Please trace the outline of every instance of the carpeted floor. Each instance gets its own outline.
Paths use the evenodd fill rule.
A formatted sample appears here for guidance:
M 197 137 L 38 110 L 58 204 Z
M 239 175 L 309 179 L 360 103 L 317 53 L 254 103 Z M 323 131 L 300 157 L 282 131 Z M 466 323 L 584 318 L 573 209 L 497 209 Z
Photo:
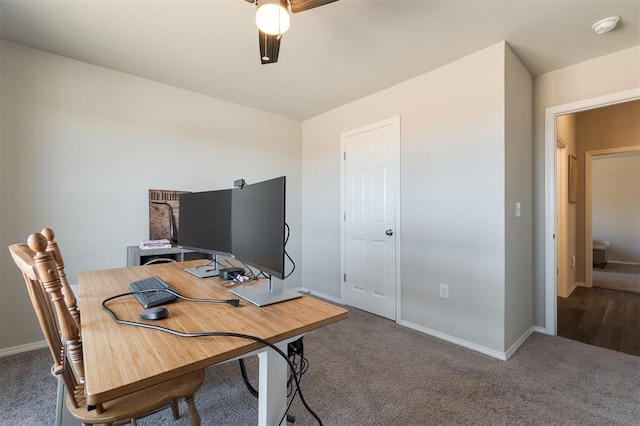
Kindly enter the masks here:
M 500 361 L 398 325 L 391 321 L 351 308 L 348 319 L 310 333 L 304 338 L 306 355 L 311 365 L 302 382 L 304 396 L 326 425 L 638 425 L 640 416 L 640 358 L 562 338 L 534 333 L 509 361 Z M 50 425 L 54 423 L 56 382 L 49 374 L 50 358 L 46 350 L 0 358 L 0 425 Z M 208 368 L 205 383 L 195 399 L 205 425 L 256 425 L 257 402 L 243 386 L 237 362 Z M 140 420 L 140 425 L 189 424 L 186 415 L 174 423 L 169 412 L 164 411 Z M 291 410 L 300 426 L 316 424 L 297 399 Z M 258 361 L 250 359 L 249 375 L 254 378 Z
M 614 290 L 640 293 L 640 265 L 633 265 L 609 263 L 603 268 L 593 268 L 593 286 L 603 288 Z

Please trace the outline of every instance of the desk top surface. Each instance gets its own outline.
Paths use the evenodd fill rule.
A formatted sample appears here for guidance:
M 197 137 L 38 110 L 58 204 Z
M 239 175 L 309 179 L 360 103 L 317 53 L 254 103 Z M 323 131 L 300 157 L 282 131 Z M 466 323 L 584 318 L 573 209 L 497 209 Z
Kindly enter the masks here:
M 176 336 L 156 330 L 117 324 L 101 304 L 106 298 L 128 292 L 128 283 L 151 276 L 160 276 L 181 294 L 192 298 L 223 299 L 235 298 L 217 277 L 200 279 L 184 271 L 185 267 L 193 267 L 206 261 L 193 261 L 84 272 L 78 273 L 87 400 L 88 404 L 96 404 L 193 371 L 246 354 L 264 346 L 253 341 L 234 337 L 205 337 L 189 338 Z M 123 320 L 139 322 L 191 333 L 220 331 L 252 335 L 275 343 L 310 331 L 346 318 L 348 313 L 345 309 L 308 296 L 264 307 L 256 307 L 243 300 L 238 308 L 225 303 L 202 303 L 179 300 L 164 306 L 169 310 L 169 316 L 162 320 L 151 321 L 140 319 L 139 315 L 144 309 L 132 295 L 110 301 L 107 305 Z

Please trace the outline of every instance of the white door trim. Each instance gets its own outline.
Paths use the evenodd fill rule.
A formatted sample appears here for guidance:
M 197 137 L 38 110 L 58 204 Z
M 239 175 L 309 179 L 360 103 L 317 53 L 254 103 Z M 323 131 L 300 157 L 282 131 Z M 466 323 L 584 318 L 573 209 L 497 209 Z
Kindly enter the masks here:
M 557 252 L 555 236 L 556 204 L 556 117 L 560 115 L 588 110 L 630 101 L 640 99 L 640 88 L 624 91 L 548 108 L 545 109 L 545 195 L 544 259 L 545 295 L 545 333 L 551 335 L 557 335 L 557 326 L 556 322 L 557 310 L 556 296 L 557 292 L 556 271 L 557 267 L 556 260 Z
M 558 134 L 556 140 L 556 155 L 557 179 L 556 191 L 557 191 L 557 241 L 558 254 L 557 259 L 557 282 L 560 283 L 560 288 L 565 290 L 564 293 L 561 289 L 562 297 L 566 297 L 567 284 L 568 280 L 567 268 L 568 260 L 568 245 L 566 235 L 566 231 L 568 223 L 567 214 L 567 176 L 566 172 L 568 168 L 566 159 L 568 155 L 563 155 L 558 162 L 558 153 L 565 152 L 567 144 Z
M 400 218 L 401 190 L 400 178 L 401 174 L 400 169 L 400 149 L 401 137 L 400 116 L 396 116 L 391 118 L 362 127 L 342 133 L 341 138 L 340 161 L 341 165 L 340 188 L 341 195 L 340 228 L 340 233 L 341 283 L 341 302 L 346 303 L 346 283 L 344 279 L 346 271 L 345 223 L 344 219 L 346 212 L 346 164 L 344 157 L 346 150 L 346 139 L 350 136 L 395 124 L 399 132 L 395 149 L 396 166 L 395 169 L 395 190 L 396 194 L 395 213 L 395 235 L 396 239 L 395 250 L 396 263 L 395 274 L 396 284 L 395 288 L 396 304 L 396 316 L 395 321 L 397 322 L 402 318 L 401 313 L 401 222 Z

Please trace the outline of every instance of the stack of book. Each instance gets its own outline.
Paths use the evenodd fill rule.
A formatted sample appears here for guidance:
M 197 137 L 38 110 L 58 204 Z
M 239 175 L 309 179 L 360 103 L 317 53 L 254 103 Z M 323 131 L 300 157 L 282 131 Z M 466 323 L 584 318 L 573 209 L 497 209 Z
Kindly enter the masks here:
M 139 245 L 140 249 L 148 249 L 167 248 L 171 248 L 172 246 L 171 242 L 167 239 L 161 239 L 157 240 L 141 241 Z

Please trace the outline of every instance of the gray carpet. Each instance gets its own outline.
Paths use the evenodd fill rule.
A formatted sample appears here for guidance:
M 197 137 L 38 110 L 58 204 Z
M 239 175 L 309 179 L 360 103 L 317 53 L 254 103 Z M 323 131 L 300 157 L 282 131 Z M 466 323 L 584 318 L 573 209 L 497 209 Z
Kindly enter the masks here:
M 351 308 L 349 319 L 310 333 L 305 337 L 305 348 L 310 367 L 302 382 L 304 396 L 326 425 L 592 425 L 640 425 L 640 358 L 562 338 L 534 333 L 509 361 L 500 361 L 400 326 L 391 321 Z M 49 374 L 50 355 L 44 349 L 0 359 L 1 382 L 0 425 L 49 425 L 54 423 L 55 381 Z M 195 398 L 205 425 L 256 425 L 257 402 L 244 388 L 236 362 L 208 368 L 205 384 Z M 186 415 L 174 423 L 169 412 L 164 411 L 140 420 L 140 425 L 189 424 Z M 297 399 L 290 412 L 296 416 L 296 425 L 313 425 L 314 421 Z M 254 378 L 258 362 L 253 358 L 249 363 L 249 374 Z
M 593 286 L 606 289 L 631 292 L 640 293 L 640 265 L 633 265 L 609 263 L 603 268 L 594 268 L 592 278 L 593 282 Z

